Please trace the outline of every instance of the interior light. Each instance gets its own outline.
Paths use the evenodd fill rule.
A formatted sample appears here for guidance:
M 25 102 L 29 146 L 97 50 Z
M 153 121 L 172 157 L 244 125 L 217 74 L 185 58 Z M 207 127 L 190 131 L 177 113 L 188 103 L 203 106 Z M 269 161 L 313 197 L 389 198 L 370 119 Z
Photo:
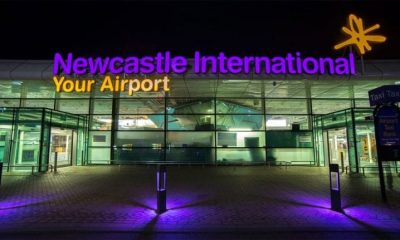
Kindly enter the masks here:
M 101 119 L 97 119 L 98 121 L 106 123 L 110 123 L 113 121 L 110 119 L 105 119 L 99 118 Z
M 230 128 L 227 130 L 232 131 L 252 131 L 252 129 L 250 128 Z
M 266 126 L 269 127 L 287 127 L 287 120 L 285 119 L 268 119 L 266 122 Z

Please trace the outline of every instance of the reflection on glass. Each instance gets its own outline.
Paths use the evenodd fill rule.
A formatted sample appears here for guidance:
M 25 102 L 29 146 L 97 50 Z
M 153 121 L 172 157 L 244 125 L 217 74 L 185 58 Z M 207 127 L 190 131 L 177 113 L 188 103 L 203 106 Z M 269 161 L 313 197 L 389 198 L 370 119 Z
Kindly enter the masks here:
M 220 163 L 234 163 L 232 164 L 239 163 L 263 163 L 265 160 L 265 149 L 261 148 L 250 148 L 252 149 L 246 148 L 218 148 L 217 151 L 217 161 Z
M 156 131 L 151 132 L 139 131 L 141 132 L 129 131 L 119 131 L 116 135 L 116 143 L 115 143 L 117 147 L 123 147 L 127 145 L 125 144 L 129 144 L 129 147 L 134 147 L 132 148 L 141 147 L 145 147 L 158 148 L 163 146 L 164 144 L 164 132 L 160 132 Z
M 119 115 L 118 124 L 118 130 L 161 130 L 163 129 L 164 121 L 164 115 Z
M 265 145 L 265 133 L 263 132 L 217 132 L 217 146 L 220 147 L 264 147 Z
M 216 103 L 216 113 L 231 114 L 262 114 L 263 112 L 263 105 L 261 99 L 219 99 Z
M 111 130 L 112 120 L 112 116 L 110 115 L 92 115 L 91 128 L 91 129 L 96 130 Z
M 254 130 L 263 130 L 264 128 L 264 119 L 263 115 L 217 115 L 217 130 L 224 130 L 235 131 L 235 129 L 240 129 L 245 131 Z
M 164 153 L 162 149 L 160 148 L 140 148 L 130 147 L 126 146 L 128 147 L 116 148 L 114 150 L 114 157 L 117 163 L 138 162 L 145 161 L 164 161 Z
M 168 118 L 168 130 L 205 130 L 203 131 L 210 130 L 214 130 L 214 116 L 212 115 L 169 115 Z
M 309 117 L 306 115 L 267 115 L 266 118 L 266 126 L 267 130 L 287 130 L 291 129 L 296 130 L 304 130 L 309 129 L 309 125 L 308 121 Z
M 168 99 L 167 106 L 168 115 L 169 114 L 210 114 L 214 113 L 214 100 L 205 98 L 178 98 L 176 99 Z
M 168 148 L 167 151 L 167 158 L 166 160 L 170 162 L 192 163 L 213 163 L 214 161 L 215 149 L 213 148 L 198 148 L 200 147 L 193 148 L 187 147 L 189 148 Z
M 168 132 L 167 135 L 167 141 L 168 147 L 212 147 L 214 142 L 214 132 Z

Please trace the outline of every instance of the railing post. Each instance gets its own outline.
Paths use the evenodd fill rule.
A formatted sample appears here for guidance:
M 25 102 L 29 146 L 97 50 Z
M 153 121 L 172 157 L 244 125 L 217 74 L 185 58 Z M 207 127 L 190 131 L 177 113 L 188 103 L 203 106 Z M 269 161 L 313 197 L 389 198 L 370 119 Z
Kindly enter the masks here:
M 3 162 L 0 162 L 0 185 L 1 187 L 2 180 L 2 176 L 3 166 Z
M 57 171 L 57 163 L 58 157 L 58 153 L 56 150 L 55 154 L 54 165 L 54 173 L 58 172 Z

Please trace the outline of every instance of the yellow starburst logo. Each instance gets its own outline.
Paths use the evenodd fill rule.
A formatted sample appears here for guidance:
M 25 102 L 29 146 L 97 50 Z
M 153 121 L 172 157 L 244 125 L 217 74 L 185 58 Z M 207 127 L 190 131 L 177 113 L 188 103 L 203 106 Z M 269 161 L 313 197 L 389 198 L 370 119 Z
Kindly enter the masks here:
M 334 46 L 334 49 L 337 50 L 349 45 L 354 44 L 358 49 L 360 54 L 365 54 L 366 50 L 371 51 L 371 47 L 370 42 L 377 43 L 381 43 L 386 41 L 386 37 L 381 35 L 366 35 L 375 30 L 380 28 L 380 24 L 376 24 L 371 27 L 364 29 L 363 20 L 352 14 L 349 15 L 348 23 L 349 27 L 342 27 L 342 31 L 349 35 L 350 37 L 349 39 L 338 44 Z

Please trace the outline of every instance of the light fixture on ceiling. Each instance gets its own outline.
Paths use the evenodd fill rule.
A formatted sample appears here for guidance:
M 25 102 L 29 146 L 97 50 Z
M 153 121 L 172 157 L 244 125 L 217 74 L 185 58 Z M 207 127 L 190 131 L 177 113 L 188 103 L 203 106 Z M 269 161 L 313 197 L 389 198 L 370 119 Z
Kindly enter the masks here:
M 268 119 L 266 122 L 266 126 L 269 127 L 287 127 L 287 120 L 285 119 Z

